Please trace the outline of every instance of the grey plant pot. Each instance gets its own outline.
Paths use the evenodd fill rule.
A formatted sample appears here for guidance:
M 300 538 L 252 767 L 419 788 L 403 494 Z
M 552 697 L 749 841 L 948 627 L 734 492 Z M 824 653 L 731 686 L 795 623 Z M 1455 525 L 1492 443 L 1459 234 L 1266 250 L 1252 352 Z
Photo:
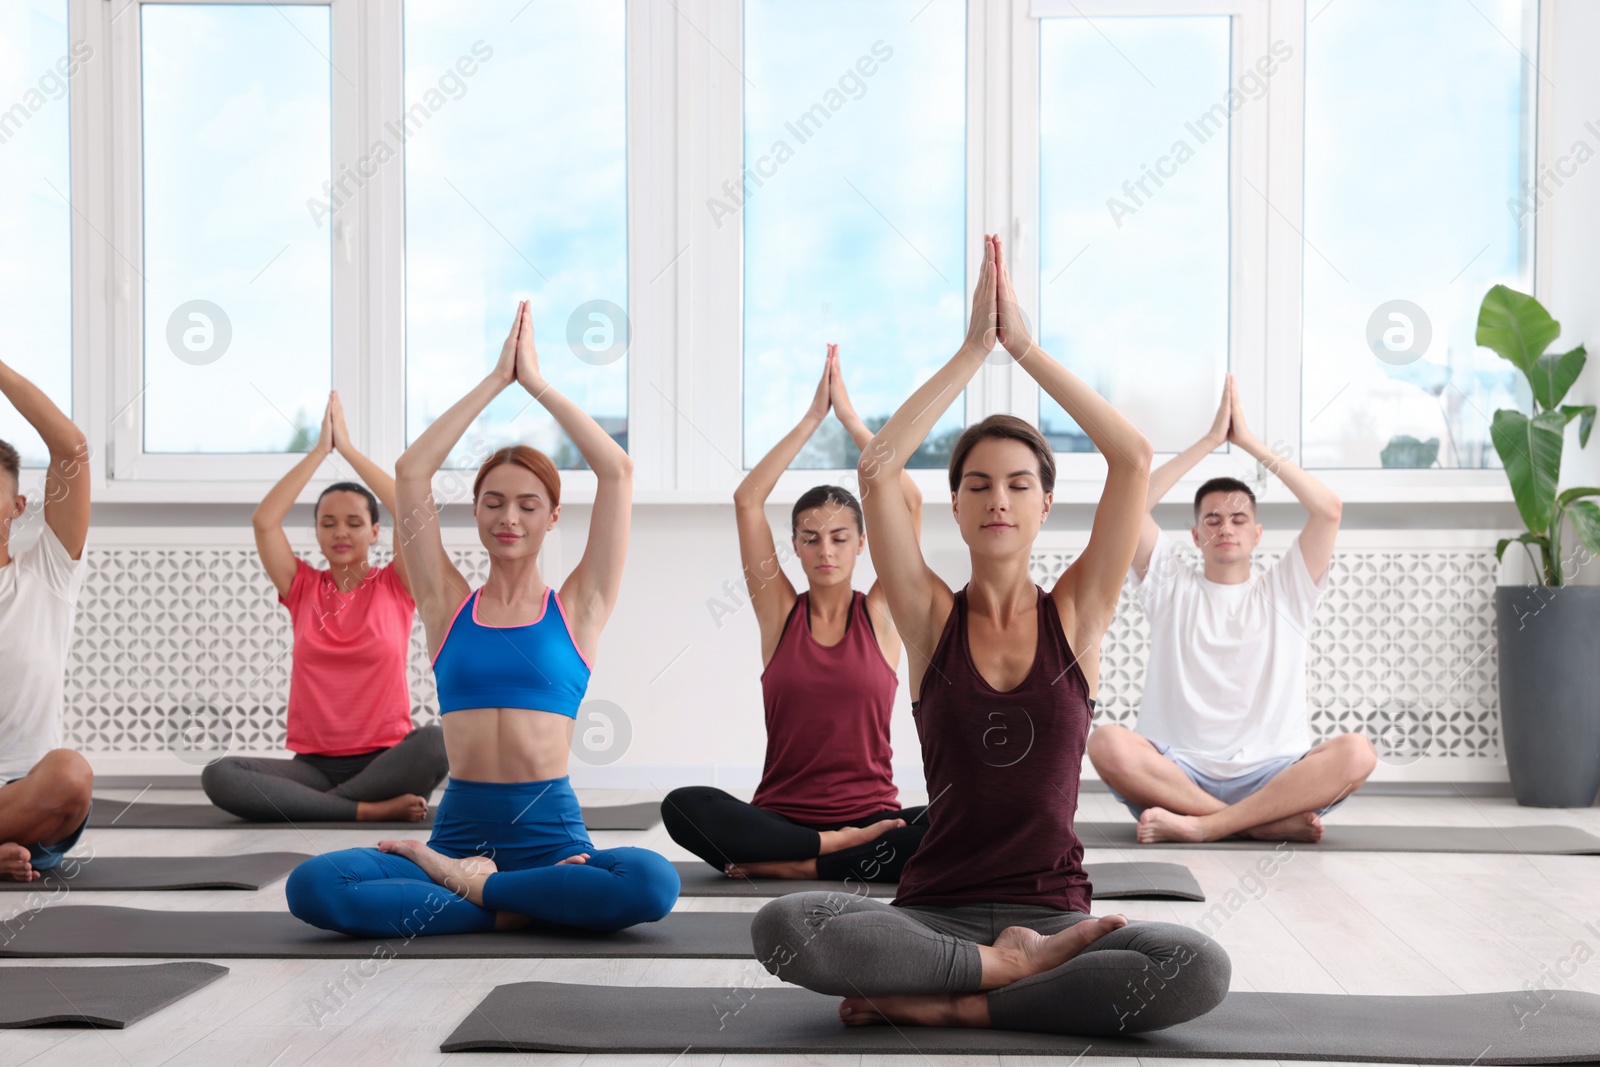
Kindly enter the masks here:
M 1600 790 L 1600 587 L 1499 586 L 1495 593 L 1502 741 L 1514 794 L 1519 804 L 1544 807 L 1589 807 Z

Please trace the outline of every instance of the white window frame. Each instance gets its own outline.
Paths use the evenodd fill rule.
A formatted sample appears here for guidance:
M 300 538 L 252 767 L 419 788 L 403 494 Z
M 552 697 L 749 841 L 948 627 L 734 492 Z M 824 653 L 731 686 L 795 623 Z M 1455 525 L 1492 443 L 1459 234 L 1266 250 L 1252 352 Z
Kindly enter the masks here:
M 638 504 L 727 503 L 743 472 L 742 225 L 716 227 L 703 201 L 743 165 L 742 0 L 627 0 L 629 386 L 629 434 Z M 967 243 L 975 251 L 984 231 L 1008 233 L 1019 294 L 1033 313 L 1038 310 L 1038 18 L 1227 13 L 1234 18 L 1235 56 L 1247 63 L 1281 37 L 1296 50 L 1262 101 L 1235 114 L 1231 141 L 1230 358 L 1257 434 L 1300 451 L 1301 243 L 1305 6 L 1291 0 L 967 0 Z M 138 8 L 146 3 L 249 2 L 253 0 L 69 0 L 69 37 L 90 41 L 96 55 L 72 81 L 73 400 L 95 454 L 95 499 L 115 503 L 256 502 L 295 459 L 287 455 L 146 455 L 141 452 L 142 288 L 128 260 L 141 268 Z M 346 396 L 358 445 L 388 467 L 404 448 L 404 168 L 383 166 L 335 225 L 333 275 L 333 384 Z M 403 109 L 402 10 L 397 0 L 278 0 L 331 7 L 334 61 L 355 85 L 333 75 L 334 170 L 355 163 L 381 123 Z M 1347 500 L 1373 502 L 1507 502 L 1511 498 L 1503 471 L 1320 470 L 1314 473 Z M 1010 364 L 986 366 L 966 389 L 966 424 L 1000 411 L 1037 418 L 1037 387 Z M 1094 503 L 1105 469 L 1097 455 L 1061 454 L 1057 502 Z M 822 480 L 852 484 L 854 471 L 807 470 L 785 474 L 771 500 L 783 505 Z M 1178 489 L 1217 473 L 1240 474 L 1251 462 L 1233 450 L 1207 456 Z M 1536 290 L 1548 284 L 1550 212 L 1539 212 L 1534 226 Z M 563 473 L 563 499 L 579 505 L 594 499 L 591 472 Z M 1551 152 L 1552 100 L 1537 96 L 1536 157 Z M 1553 4 L 1541 3 L 1538 37 L 1545 66 L 1553 55 Z M 912 472 L 927 497 L 948 491 L 943 470 Z M 1242 173 L 1267 194 L 1276 211 L 1238 180 Z M 302 498 L 308 500 L 335 474 L 329 466 Z M 1275 485 L 1267 499 L 1289 497 Z

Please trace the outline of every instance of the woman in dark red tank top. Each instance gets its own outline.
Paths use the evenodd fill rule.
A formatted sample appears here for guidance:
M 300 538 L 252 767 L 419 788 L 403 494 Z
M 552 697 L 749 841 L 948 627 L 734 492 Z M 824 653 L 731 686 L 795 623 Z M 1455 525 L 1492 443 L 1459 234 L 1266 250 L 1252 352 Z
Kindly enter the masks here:
M 1152 449 L 1142 434 L 1107 402 L 1033 343 L 1019 314 L 996 238 L 988 237 L 966 340 L 951 361 L 918 389 L 864 449 L 859 469 L 873 532 L 872 557 L 910 652 L 910 675 L 929 797 L 925 841 L 905 866 L 894 904 L 827 893 L 794 893 L 762 908 L 751 927 L 755 951 L 770 972 L 811 989 L 847 997 L 840 1009 L 844 1022 L 992 1027 L 1083 1034 L 1123 1034 L 1163 1028 L 1210 1011 L 1226 994 L 1231 964 L 1219 945 L 1189 926 L 1089 915 L 1092 892 L 1073 827 L 1080 771 L 1098 681 L 1100 641 L 1112 618 L 1142 522 Z M 985 362 L 996 341 L 1086 430 L 1108 468 L 1087 546 L 1048 592 L 1030 578 L 1030 551 L 1051 507 L 1055 471 L 1052 448 L 1036 429 L 1015 416 L 994 415 L 965 430 L 951 453 L 952 509 L 971 558 L 971 581 L 954 593 L 923 559 L 901 483 L 905 461 Z
M 879 582 L 865 594 L 851 588 L 854 564 L 866 545 L 861 507 L 853 495 L 839 486 L 818 486 L 801 495 L 791 514 L 791 544 L 806 573 L 808 588 L 798 594 L 783 572 L 764 505 L 779 478 L 832 409 L 861 448 L 872 436 L 849 402 L 835 345 L 829 345 L 824 371 L 805 417 L 750 472 L 734 495 L 745 577 L 760 630 L 764 667 L 762 677 L 767 743 L 762 779 L 751 804 L 710 786 L 676 789 L 662 801 L 663 822 L 675 841 L 731 877 L 772 877 L 895 882 L 927 827 L 922 808 L 901 809 L 891 770 L 890 721 L 897 684 L 896 669 L 901 643 Z M 919 525 L 920 495 L 906 477 L 912 527 Z

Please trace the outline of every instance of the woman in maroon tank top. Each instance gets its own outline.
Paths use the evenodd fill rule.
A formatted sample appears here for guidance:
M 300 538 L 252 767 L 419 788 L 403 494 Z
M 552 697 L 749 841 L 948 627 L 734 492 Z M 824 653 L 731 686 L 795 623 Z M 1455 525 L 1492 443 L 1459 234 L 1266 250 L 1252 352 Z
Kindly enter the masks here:
M 968 335 L 956 355 L 912 395 L 864 449 L 859 469 L 873 530 L 872 557 L 910 652 L 910 679 L 929 797 L 927 835 L 905 867 L 894 904 L 832 893 L 796 893 L 766 905 L 751 926 L 757 959 L 782 979 L 846 998 L 840 1009 L 844 1022 L 1011 1028 L 1082 1034 L 1116 1034 L 1163 1028 L 1211 1010 L 1226 994 L 1230 968 L 1226 953 L 1201 932 L 1176 924 L 1089 916 L 1092 892 L 1073 827 L 1080 771 L 1099 674 L 1099 651 L 1137 542 L 1153 449 L 1143 435 L 1098 394 L 1034 344 L 1018 311 L 997 238 L 987 237 Z M 947 407 L 984 365 L 996 341 L 1085 430 L 1106 462 L 1107 472 L 1087 546 L 1047 592 L 1030 577 L 1031 547 L 1050 510 L 1055 476 L 1053 450 L 1035 428 L 1012 415 L 993 415 L 963 432 L 950 457 L 952 511 L 970 554 L 971 579 L 955 592 L 925 562 L 902 485 L 903 468 Z
M 861 507 L 849 490 L 821 485 L 802 494 L 791 513 L 791 545 L 806 573 L 807 589 L 798 594 L 783 571 L 764 506 L 775 484 L 832 409 L 860 448 L 871 440 L 871 433 L 853 409 L 844 385 L 836 345 L 829 345 L 822 377 L 806 415 L 749 473 L 734 495 L 744 573 L 760 631 L 767 747 L 761 782 L 750 804 L 712 786 L 676 789 L 662 801 L 663 823 L 675 841 L 730 877 L 769 877 L 894 882 L 927 828 L 922 808 L 901 809 L 891 770 L 890 726 L 901 640 L 891 620 L 880 582 L 864 594 L 852 588 L 854 564 L 866 545 Z M 920 526 L 920 495 L 908 475 L 902 480 L 912 529 Z

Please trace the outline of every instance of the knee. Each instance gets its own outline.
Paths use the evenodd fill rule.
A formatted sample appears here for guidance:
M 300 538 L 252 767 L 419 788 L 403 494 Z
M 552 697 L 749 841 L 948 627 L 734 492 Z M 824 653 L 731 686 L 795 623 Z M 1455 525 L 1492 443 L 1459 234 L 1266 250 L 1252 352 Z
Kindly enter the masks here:
M 292 870 L 288 878 L 285 891 L 288 910 L 297 918 L 317 928 L 342 932 L 348 927 L 347 917 L 341 904 L 342 896 L 339 891 L 344 881 L 337 865 L 326 855 L 318 855 L 304 861 Z
M 1231 960 L 1222 946 L 1200 931 L 1176 923 L 1140 923 L 1140 948 L 1148 960 L 1143 976 L 1132 982 L 1117 996 L 1118 1032 L 1126 1034 L 1163 1029 L 1205 1014 L 1218 1006 L 1227 995 L 1231 981 Z
M 1377 755 L 1374 746 L 1365 735 L 1354 733 L 1348 733 L 1335 738 L 1331 743 L 1338 754 L 1342 768 L 1341 778 L 1347 782 L 1362 783 L 1376 767 Z
M 87 815 L 92 796 L 93 784 L 93 772 L 88 762 L 80 753 L 67 749 L 50 750 L 30 773 L 39 775 L 43 803 L 55 814 L 66 816 L 77 815 L 80 819 Z
M 666 794 L 661 804 L 662 821 L 670 837 L 677 843 L 688 847 L 687 839 L 703 837 L 696 828 L 703 821 L 692 814 L 699 809 L 704 787 L 680 787 Z
M 201 771 L 201 785 L 208 798 L 215 802 L 218 794 L 241 767 L 241 761 L 235 757 L 223 757 L 206 765 Z
M 613 871 L 623 876 L 626 891 L 617 896 L 614 906 L 598 925 L 619 929 L 643 923 L 659 921 L 670 913 L 679 896 L 681 882 L 676 870 L 668 860 L 651 850 L 628 847 L 608 850 L 614 863 Z
M 421 749 L 424 764 L 437 780 L 443 780 L 449 773 L 449 760 L 442 725 L 435 723 L 414 730 L 415 742 Z
M 751 924 L 752 947 L 756 958 L 769 973 L 796 984 L 808 985 L 808 979 L 814 977 L 804 972 L 803 965 L 809 954 L 796 951 L 807 940 L 804 936 L 808 914 L 808 893 L 795 893 L 771 900 L 756 913 Z
M 1086 750 L 1092 764 L 1103 779 L 1108 774 L 1114 774 L 1124 769 L 1126 762 L 1124 756 L 1128 742 L 1133 736 L 1133 732 L 1119 725 L 1107 724 L 1094 729 L 1088 738 Z

